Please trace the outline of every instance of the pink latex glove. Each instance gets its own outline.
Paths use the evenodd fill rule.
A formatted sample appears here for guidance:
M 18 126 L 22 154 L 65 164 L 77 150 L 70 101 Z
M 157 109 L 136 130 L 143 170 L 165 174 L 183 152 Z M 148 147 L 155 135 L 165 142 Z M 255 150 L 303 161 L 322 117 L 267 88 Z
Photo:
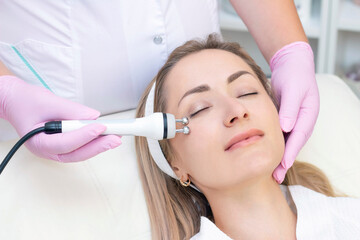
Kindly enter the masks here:
M 280 104 L 279 118 L 281 127 L 286 136 L 285 152 L 282 161 L 273 173 L 273 176 L 278 183 L 282 182 L 288 169 L 293 165 L 296 157 L 311 135 L 319 113 L 319 94 L 315 76 L 313 52 L 309 44 L 305 42 L 295 42 L 285 46 L 275 53 L 270 62 L 270 66 L 272 73 L 271 84 L 273 89 Z
M 4 118 L 12 124 L 21 137 L 36 128 L 43 126 L 45 122 L 56 120 L 69 120 L 73 119 L 86 120 L 84 119 L 93 120 L 98 118 L 100 113 L 97 111 L 82 105 L 57 96 L 45 88 L 25 83 L 24 81 L 14 76 L 0 76 L 0 118 Z M 91 124 L 80 129 L 66 133 L 61 133 L 49 135 L 44 133 L 40 133 L 34 136 L 24 143 L 31 152 L 40 157 L 55 160 L 61 162 L 75 162 L 85 160 L 109 149 L 115 148 L 121 144 L 120 137 L 115 135 L 99 136 L 107 128 L 100 124 Z

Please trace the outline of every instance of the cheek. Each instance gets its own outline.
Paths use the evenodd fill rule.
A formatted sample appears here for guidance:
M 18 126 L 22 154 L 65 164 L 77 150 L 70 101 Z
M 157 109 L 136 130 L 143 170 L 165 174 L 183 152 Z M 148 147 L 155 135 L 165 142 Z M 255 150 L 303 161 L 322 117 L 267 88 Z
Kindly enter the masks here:
M 181 166 L 188 173 L 192 176 L 198 178 L 203 178 L 205 173 L 209 173 L 212 167 L 213 163 L 213 159 L 219 159 L 220 156 L 215 155 L 219 153 L 218 149 L 220 144 L 219 143 L 216 130 L 220 127 L 215 128 L 216 121 L 204 121 L 197 119 L 188 125 L 191 131 L 189 135 L 177 135 L 177 137 L 171 140 L 172 145 L 176 152 L 178 157 L 181 162 Z
M 214 143 L 209 139 L 212 139 L 211 132 L 209 129 L 214 129 L 214 126 L 210 126 L 213 124 L 213 121 L 210 121 L 206 124 L 201 123 L 201 121 L 197 121 L 188 125 L 190 129 L 190 135 L 185 135 L 179 136 L 174 139 L 174 147 L 178 153 L 180 157 L 188 167 L 193 167 L 194 161 L 198 159 L 206 158 L 209 153 L 208 148 Z

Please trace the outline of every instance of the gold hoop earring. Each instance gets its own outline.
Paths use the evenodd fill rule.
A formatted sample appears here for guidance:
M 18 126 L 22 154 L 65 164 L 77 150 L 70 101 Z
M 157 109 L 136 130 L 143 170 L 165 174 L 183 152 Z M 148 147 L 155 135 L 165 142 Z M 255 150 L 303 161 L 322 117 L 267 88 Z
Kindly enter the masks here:
M 182 186 L 187 187 L 191 184 L 191 182 L 190 178 L 185 182 L 184 183 L 181 179 L 179 180 Z

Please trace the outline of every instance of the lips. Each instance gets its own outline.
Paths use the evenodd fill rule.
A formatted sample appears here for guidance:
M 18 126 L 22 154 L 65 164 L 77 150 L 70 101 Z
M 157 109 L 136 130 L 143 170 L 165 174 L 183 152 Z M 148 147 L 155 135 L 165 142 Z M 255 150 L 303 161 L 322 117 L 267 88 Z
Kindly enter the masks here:
M 264 134 L 264 132 L 258 129 L 253 128 L 245 132 L 243 132 L 235 136 L 227 143 L 225 147 L 225 151 L 231 150 L 233 148 L 239 146 L 237 147 L 242 147 L 252 143 L 253 142 L 254 142 L 261 138 Z

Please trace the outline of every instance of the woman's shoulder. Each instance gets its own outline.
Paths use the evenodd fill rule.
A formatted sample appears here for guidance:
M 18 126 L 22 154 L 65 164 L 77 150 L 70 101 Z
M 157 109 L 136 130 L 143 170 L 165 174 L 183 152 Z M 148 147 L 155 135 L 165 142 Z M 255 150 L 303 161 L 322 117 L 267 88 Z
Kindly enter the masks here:
M 351 197 L 330 197 L 318 192 L 300 185 L 293 185 L 288 187 L 291 197 L 295 204 L 297 209 L 301 208 L 305 210 L 314 212 L 321 211 L 329 215 L 336 215 L 338 216 L 343 215 L 349 217 L 353 216 L 358 218 L 360 223 L 360 199 Z
M 311 201 L 317 200 L 321 201 L 325 201 L 331 204 L 336 204 L 344 202 L 352 202 L 357 206 L 360 202 L 360 198 L 348 197 L 333 197 L 327 196 L 323 194 L 308 188 L 301 185 L 297 185 L 285 186 L 281 185 L 282 189 L 287 188 L 291 195 L 293 199 L 302 200 L 306 201 L 311 199 Z
M 292 186 L 288 186 L 289 191 L 296 207 L 297 213 L 297 235 L 298 239 L 307 239 L 312 238 L 315 236 L 321 236 L 320 239 L 324 239 L 325 235 L 330 237 L 331 240 L 335 236 L 342 236 L 342 239 L 347 239 L 356 236 L 360 236 L 360 199 L 348 197 L 330 197 L 305 187 L 298 185 L 294 185 Z

